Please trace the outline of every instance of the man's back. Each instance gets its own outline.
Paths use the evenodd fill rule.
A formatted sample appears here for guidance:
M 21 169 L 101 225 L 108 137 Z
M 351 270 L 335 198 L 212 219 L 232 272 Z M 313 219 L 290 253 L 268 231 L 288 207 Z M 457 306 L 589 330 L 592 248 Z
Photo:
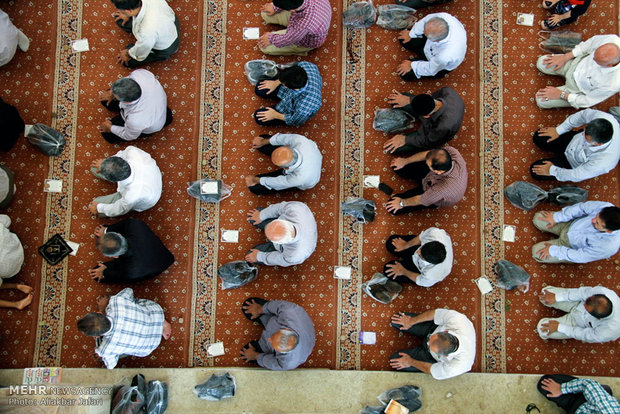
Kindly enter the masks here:
M 127 179 L 118 183 L 118 190 L 122 195 L 125 201 L 133 206 L 132 209 L 136 211 L 143 211 L 155 205 L 161 196 L 162 188 L 162 179 L 161 172 L 154 159 L 153 160 L 148 153 L 132 146 L 130 146 L 116 154 L 127 161 L 131 168 L 131 176 Z
M 420 197 L 420 203 L 427 206 L 434 205 L 438 207 L 448 207 L 453 205 L 462 199 L 466 191 L 468 178 L 466 165 L 464 160 L 460 153 L 455 148 L 446 145 L 442 148 L 448 152 L 452 160 L 452 165 L 451 169 L 440 174 L 431 171 L 422 181 L 424 192 Z

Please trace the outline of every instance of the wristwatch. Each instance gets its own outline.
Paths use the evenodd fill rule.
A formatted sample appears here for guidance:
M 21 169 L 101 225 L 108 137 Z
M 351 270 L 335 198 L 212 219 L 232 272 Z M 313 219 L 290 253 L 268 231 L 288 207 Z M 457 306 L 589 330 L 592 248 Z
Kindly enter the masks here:
M 401 208 L 405 206 L 402 198 L 399 203 L 399 205 Z

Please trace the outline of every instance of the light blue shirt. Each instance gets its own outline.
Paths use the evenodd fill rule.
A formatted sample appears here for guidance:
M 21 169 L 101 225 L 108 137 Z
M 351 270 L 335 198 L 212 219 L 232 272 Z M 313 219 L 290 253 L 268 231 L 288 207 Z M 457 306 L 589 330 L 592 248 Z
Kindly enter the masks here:
M 575 263 L 587 263 L 608 258 L 614 255 L 620 248 L 620 229 L 610 233 L 599 231 L 593 226 L 592 221 L 603 208 L 614 205 L 608 202 L 592 201 L 588 201 L 566 207 L 560 211 L 553 214 L 553 217 L 556 223 L 568 222 L 574 220 L 570 226 L 567 235 L 571 247 L 559 246 L 551 245 L 549 251 L 550 255 L 560 260 L 569 261 Z

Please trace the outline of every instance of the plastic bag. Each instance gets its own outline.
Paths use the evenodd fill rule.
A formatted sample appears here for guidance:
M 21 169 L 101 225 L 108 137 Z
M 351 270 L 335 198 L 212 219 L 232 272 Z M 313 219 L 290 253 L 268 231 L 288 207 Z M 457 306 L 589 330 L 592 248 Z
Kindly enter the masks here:
M 383 414 L 385 411 L 386 405 L 382 405 L 384 406 L 367 406 L 361 410 L 360 410 L 359 414 Z
M 375 273 L 372 278 L 372 279 L 362 284 L 362 290 L 374 299 L 382 303 L 387 304 L 391 303 L 391 301 L 395 299 L 402 290 L 402 286 L 398 283 L 389 279 L 384 275 L 380 273 Z
M 377 16 L 376 10 L 372 2 L 361 1 L 352 4 L 343 14 L 344 25 L 353 28 L 368 28 L 374 24 Z
M 561 186 L 552 189 L 548 191 L 547 202 L 554 203 L 560 205 L 570 205 L 586 201 L 588 194 L 588 190 L 579 187 L 573 186 Z
M 216 203 L 225 199 L 231 196 L 232 188 L 227 185 L 220 180 L 214 180 L 207 178 L 189 183 L 189 187 L 186 189 L 189 195 L 202 201 Z
M 374 116 L 373 127 L 375 130 L 388 133 L 401 131 L 412 128 L 415 124 L 415 118 L 410 114 L 400 109 L 385 108 L 381 109 L 377 109 Z
M 497 276 L 496 286 L 508 290 L 512 290 L 516 288 L 525 294 L 529 289 L 530 275 L 521 267 L 506 260 L 501 259 L 494 264 L 494 271 Z
M 416 411 L 421 408 L 422 404 L 420 399 L 422 391 L 419 387 L 411 385 L 406 385 L 397 388 L 391 389 L 381 394 L 378 398 L 379 401 L 387 405 L 392 400 L 396 401 L 407 408 L 411 412 Z
M 278 65 L 274 61 L 270 60 L 264 60 L 261 59 L 257 60 L 252 60 L 247 62 L 244 66 L 245 73 L 247 77 L 249 82 L 253 85 L 257 85 L 260 81 L 273 78 L 278 75 Z
M 540 38 L 543 39 L 539 44 L 539 48 L 548 53 L 555 54 L 562 54 L 570 52 L 578 44 L 582 41 L 582 34 L 568 30 L 564 30 L 562 31 L 539 31 L 538 33 Z
M 51 156 L 57 156 L 61 154 L 66 144 L 66 141 L 63 135 L 59 132 L 44 124 L 37 123 L 32 126 L 26 136 L 30 143 L 34 145 L 45 154 Z
M 112 402 L 112 407 L 111 414 L 136 414 L 140 412 L 145 403 L 144 395 L 139 390 L 137 386 L 126 386 L 126 385 L 119 388 L 114 395 Z
M 349 215 L 355 218 L 359 221 L 364 223 L 373 221 L 375 217 L 376 213 L 376 206 L 373 200 L 366 200 L 362 198 L 349 198 L 346 202 L 341 203 L 341 207 L 344 214 Z
M 385 5 L 381 5 L 377 7 L 378 17 L 376 23 L 379 26 L 385 29 L 392 30 L 401 30 L 411 28 L 417 20 L 415 16 L 416 9 L 400 5 L 392 4 L 387 4 Z
M 258 271 L 258 266 L 252 266 L 248 261 L 234 261 L 224 264 L 218 268 L 218 275 L 222 280 L 222 289 L 228 289 L 237 288 L 251 282 L 257 277 Z
M 194 392 L 200 399 L 212 401 L 218 401 L 222 399 L 230 398 L 234 396 L 236 391 L 236 385 L 234 377 L 228 373 L 218 374 L 214 374 L 205 382 L 194 387 Z
M 547 196 L 547 193 L 539 187 L 531 183 L 520 181 L 518 181 L 504 188 L 504 196 L 515 206 L 526 211 L 530 211 L 532 209 L 541 201 L 546 200 Z
M 166 383 L 158 380 L 153 380 L 148 382 L 147 400 L 146 403 L 147 414 L 162 414 L 166 412 L 168 401 L 168 388 Z

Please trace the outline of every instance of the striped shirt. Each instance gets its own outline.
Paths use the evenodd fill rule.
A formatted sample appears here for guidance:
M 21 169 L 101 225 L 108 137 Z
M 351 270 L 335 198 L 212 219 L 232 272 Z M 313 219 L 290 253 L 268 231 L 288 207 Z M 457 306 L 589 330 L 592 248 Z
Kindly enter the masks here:
M 317 113 L 322 104 L 322 96 L 321 92 L 322 86 L 322 79 L 317 66 L 309 62 L 303 61 L 296 64 L 304 69 L 308 77 L 307 84 L 303 87 L 297 90 L 290 89 L 283 85 L 280 86 L 277 95 L 282 100 L 275 106 L 275 110 L 285 116 L 285 124 L 293 126 L 300 126 Z
M 581 379 L 577 378 L 568 382 L 561 384 L 561 390 L 562 394 L 575 393 L 582 393 L 586 401 L 573 412 L 576 414 L 615 414 L 620 413 L 620 404 L 616 398 L 607 393 L 603 387 L 596 381 L 589 379 Z
M 284 34 L 277 34 L 271 33 L 269 36 L 270 43 L 277 47 L 282 47 L 290 45 L 296 45 L 311 48 L 317 48 L 323 44 L 327 36 L 332 14 L 331 3 L 327 0 L 305 0 L 301 6 L 291 13 L 288 25 Z M 274 6 L 275 13 L 279 13 L 283 10 Z
M 159 346 L 163 334 L 164 312 L 160 305 L 152 301 L 144 299 L 134 299 L 132 288 L 126 288 L 119 293 L 111 297 L 105 311 L 107 317 L 112 325 L 111 329 L 103 335 L 95 351 L 103 360 L 108 369 L 113 369 L 117 364 L 119 357 L 129 355 L 143 357 L 148 355 Z
M 441 147 L 450 154 L 452 161 L 452 169 L 440 174 L 430 171 L 422 181 L 424 192 L 420 197 L 420 203 L 425 206 L 435 205 L 438 207 L 448 207 L 454 205 L 463 198 L 467 187 L 467 171 L 465 161 L 459 152 L 454 148 L 450 146 Z

